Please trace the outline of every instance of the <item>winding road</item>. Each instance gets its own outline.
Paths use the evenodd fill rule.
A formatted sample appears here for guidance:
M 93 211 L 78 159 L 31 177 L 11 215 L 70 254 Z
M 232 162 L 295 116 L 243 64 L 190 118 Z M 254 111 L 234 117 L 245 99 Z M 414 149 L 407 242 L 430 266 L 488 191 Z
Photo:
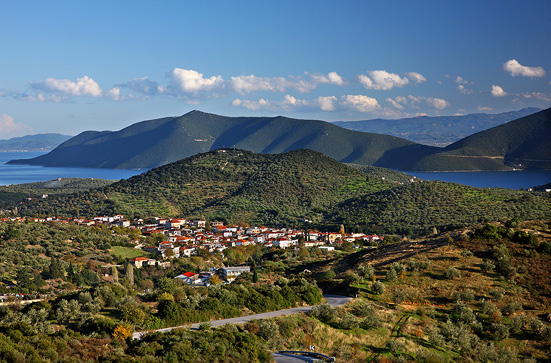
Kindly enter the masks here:
M 252 320 L 261 319 L 266 319 L 281 316 L 289 315 L 301 312 L 308 312 L 315 306 L 302 306 L 304 307 L 299 307 L 257 314 L 234 318 L 209 321 L 212 327 L 218 327 L 227 324 L 243 324 Z M 141 339 L 141 337 L 149 333 L 158 332 L 168 332 L 174 329 L 188 328 L 198 330 L 200 322 L 190 325 L 186 325 L 143 332 L 135 332 L 133 335 L 133 339 Z M 333 307 L 342 306 L 353 299 L 350 297 L 336 295 L 323 295 L 329 305 Z

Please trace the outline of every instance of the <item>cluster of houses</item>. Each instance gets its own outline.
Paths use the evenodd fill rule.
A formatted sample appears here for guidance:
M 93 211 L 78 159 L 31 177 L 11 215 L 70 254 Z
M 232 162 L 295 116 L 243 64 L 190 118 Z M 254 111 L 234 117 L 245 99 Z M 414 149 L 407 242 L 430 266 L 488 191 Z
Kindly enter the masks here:
M 190 257 L 200 251 L 207 251 L 213 253 L 231 247 L 254 245 L 260 245 L 285 249 L 300 246 L 331 250 L 340 243 L 347 242 L 358 244 L 368 242 L 377 243 L 382 239 L 377 235 L 367 235 L 359 233 L 351 234 L 345 234 L 334 232 L 320 232 L 313 230 L 280 229 L 264 227 L 227 225 L 219 221 L 208 222 L 204 220 L 188 220 L 181 218 L 170 219 L 158 218 L 127 220 L 122 214 L 112 216 L 98 216 L 91 219 L 75 218 L 68 219 L 52 218 L 2 218 L 0 221 L 23 221 L 69 223 L 88 226 L 103 225 L 113 228 L 118 227 L 135 228 L 140 230 L 142 236 L 135 241 L 135 248 L 154 254 L 157 258 L 138 257 L 128 260 L 136 269 L 151 265 L 158 266 L 165 266 L 170 259 Z M 189 284 L 202 284 L 209 280 L 213 273 L 217 273 L 223 281 L 231 281 L 249 267 L 237 268 L 230 267 L 199 274 L 189 273 L 176 277 Z M 146 236 L 159 236 L 162 241 L 152 245 L 148 245 Z

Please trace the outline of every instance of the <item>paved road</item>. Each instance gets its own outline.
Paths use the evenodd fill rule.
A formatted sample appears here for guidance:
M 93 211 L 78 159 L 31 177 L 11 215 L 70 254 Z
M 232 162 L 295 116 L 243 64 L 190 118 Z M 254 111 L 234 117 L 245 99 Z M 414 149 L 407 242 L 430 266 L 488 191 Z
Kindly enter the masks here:
M 301 312 L 309 312 L 314 306 L 305 306 L 294 308 L 281 310 L 270 312 L 252 315 L 234 318 L 211 321 L 209 322 L 212 327 L 218 327 L 227 324 L 243 324 L 249 321 L 259 319 L 264 319 L 293 314 Z M 323 295 L 329 305 L 335 307 L 343 305 L 352 300 L 352 298 L 338 295 Z M 176 329 L 182 328 L 199 329 L 199 323 L 195 323 L 190 326 L 179 326 L 155 330 L 154 332 L 167 332 Z M 137 332 L 133 334 L 133 339 L 139 339 L 148 332 Z
M 298 363 L 311 362 L 315 362 L 316 358 L 312 357 L 302 356 L 289 354 L 277 353 L 273 353 L 273 357 L 276 362 L 279 363 Z

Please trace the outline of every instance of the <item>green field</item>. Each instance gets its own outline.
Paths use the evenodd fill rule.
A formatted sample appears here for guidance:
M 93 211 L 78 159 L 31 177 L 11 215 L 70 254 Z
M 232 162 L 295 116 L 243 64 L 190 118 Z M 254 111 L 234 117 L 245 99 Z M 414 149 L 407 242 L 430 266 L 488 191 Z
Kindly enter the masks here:
M 110 249 L 110 251 L 113 255 L 121 257 L 127 259 L 138 257 L 146 256 L 146 253 L 140 249 L 135 249 L 130 247 L 114 246 Z

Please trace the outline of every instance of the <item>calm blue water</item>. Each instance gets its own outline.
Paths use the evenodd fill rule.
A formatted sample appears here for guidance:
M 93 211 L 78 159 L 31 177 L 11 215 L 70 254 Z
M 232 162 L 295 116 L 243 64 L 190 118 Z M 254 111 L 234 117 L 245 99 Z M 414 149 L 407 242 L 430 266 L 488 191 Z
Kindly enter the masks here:
M 13 159 L 27 159 L 46 154 L 43 152 L 0 152 L 0 185 L 18 184 L 50 180 L 60 178 L 94 178 L 112 180 L 126 179 L 130 177 L 144 172 L 145 170 L 107 169 L 60 167 L 49 167 L 25 165 L 7 165 L 6 162 Z
M 437 180 L 462 184 L 482 188 L 493 187 L 515 189 L 527 188 L 546 184 L 551 182 L 551 171 L 508 171 L 468 172 L 406 172 L 406 173 L 425 180 Z
M 72 177 L 83 178 L 96 178 L 112 180 L 126 179 L 130 177 L 144 172 L 144 170 L 77 168 L 48 167 L 24 165 L 6 165 L 5 162 L 14 159 L 25 159 L 34 157 L 44 154 L 44 152 L 0 152 L 0 185 L 25 183 Z M 506 172 L 406 172 L 409 174 L 425 180 L 437 180 L 457 183 L 479 187 L 495 187 L 515 189 L 526 188 L 551 183 L 551 171 L 510 171 Z

